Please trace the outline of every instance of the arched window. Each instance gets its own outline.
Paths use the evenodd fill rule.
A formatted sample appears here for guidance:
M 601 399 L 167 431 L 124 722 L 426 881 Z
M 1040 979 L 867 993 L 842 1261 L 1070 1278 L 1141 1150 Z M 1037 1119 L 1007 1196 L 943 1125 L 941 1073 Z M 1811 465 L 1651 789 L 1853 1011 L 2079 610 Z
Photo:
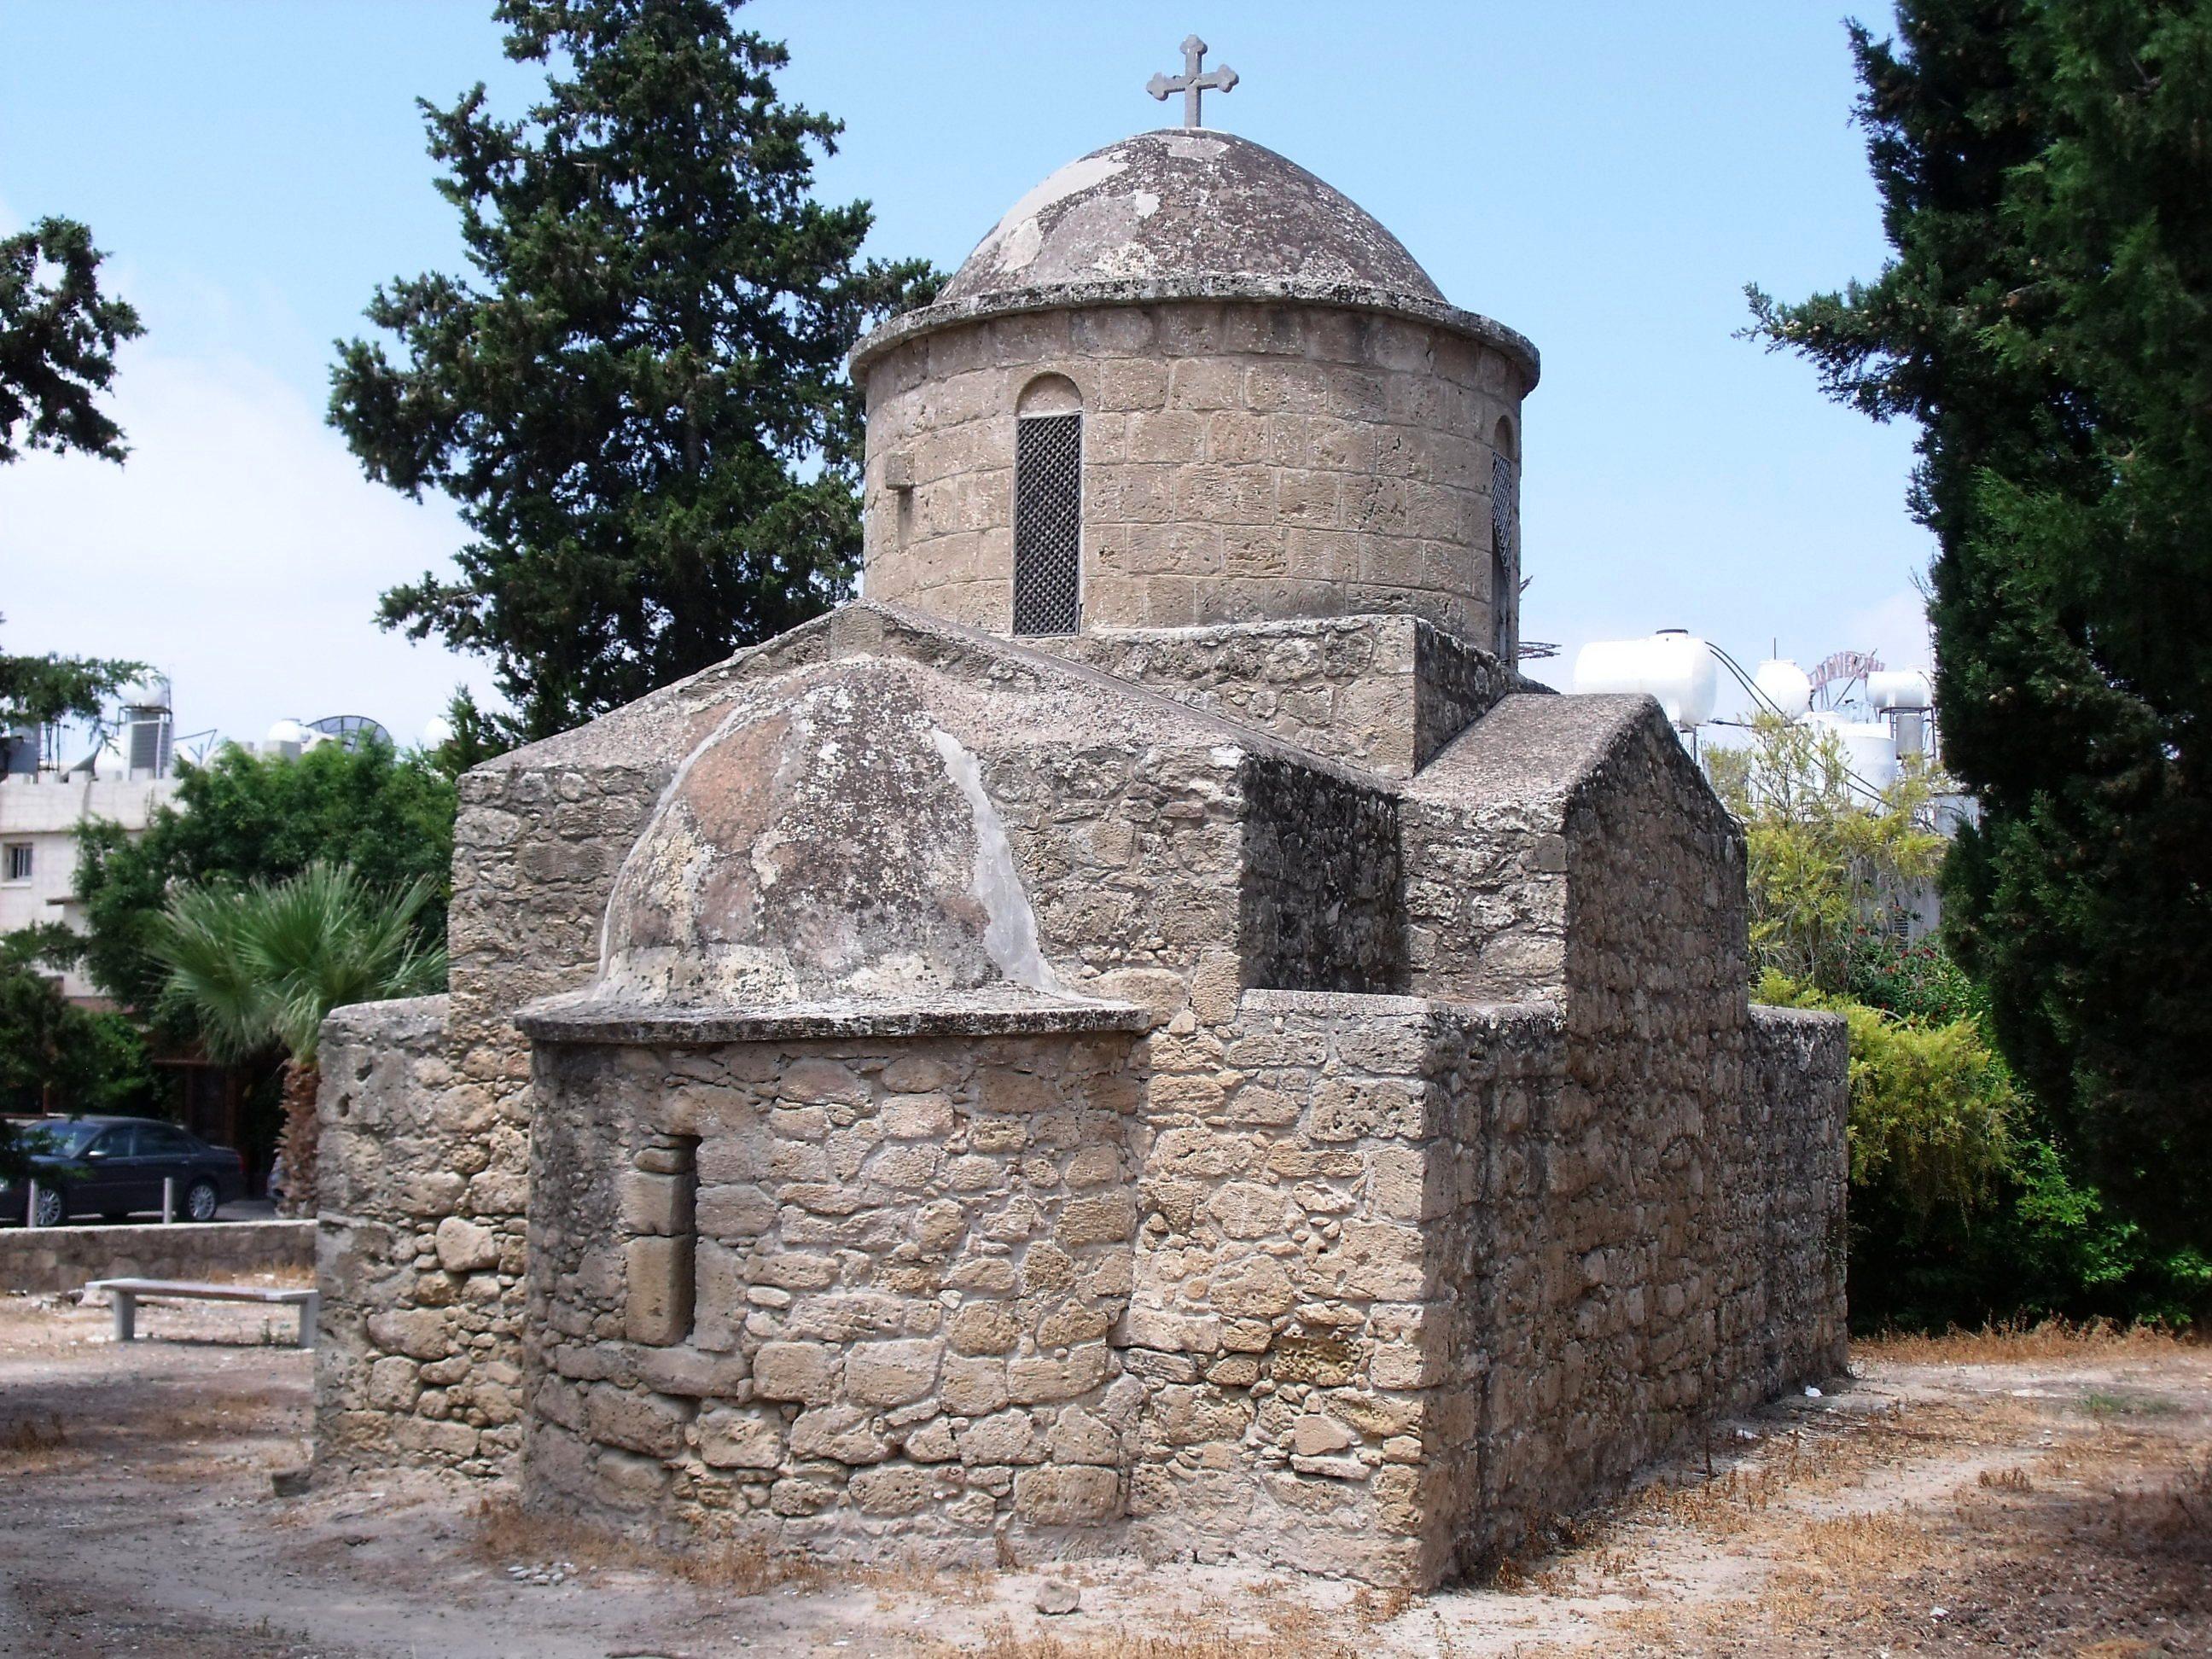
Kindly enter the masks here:
M 1062 376 L 1046 374 L 1025 387 L 1018 403 L 1016 427 L 1012 631 L 1017 635 L 1069 635 L 1080 629 L 1082 417 L 1079 392 Z
M 1510 422 L 1500 420 L 1494 436 L 1492 485 L 1492 536 L 1490 601 L 1493 651 L 1500 660 L 1510 665 L 1515 661 L 1518 591 L 1518 532 L 1517 467 L 1514 456 L 1514 435 Z

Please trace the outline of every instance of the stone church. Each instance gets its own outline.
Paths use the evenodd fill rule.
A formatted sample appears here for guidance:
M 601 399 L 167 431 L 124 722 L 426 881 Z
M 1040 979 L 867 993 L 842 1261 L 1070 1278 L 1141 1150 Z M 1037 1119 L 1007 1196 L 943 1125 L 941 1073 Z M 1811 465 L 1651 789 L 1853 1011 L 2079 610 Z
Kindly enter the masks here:
M 464 779 L 453 877 L 450 997 L 340 1011 L 325 1036 L 318 1425 L 322 1468 L 425 1466 L 517 1482 L 527 1500 L 671 1538 L 748 1539 L 829 1559 L 1232 1559 L 1421 1587 L 1497 1560 L 1705 1421 L 1844 1364 L 1844 1038 L 1836 1019 L 1748 1006 L 1743 838 L 1650 700 L 1554 695 L 1516 673 L 1522 413 L 1539 361 L 1522 336 L 1451 304 L 1387 229 L 1325 183 L 1255 143 L 1189 126 L 1139 135 L 1071 163 L 1014 204 L 934 302 L 884 325 L 852 356 L 868 410 L 862 597 L 826 617 Z

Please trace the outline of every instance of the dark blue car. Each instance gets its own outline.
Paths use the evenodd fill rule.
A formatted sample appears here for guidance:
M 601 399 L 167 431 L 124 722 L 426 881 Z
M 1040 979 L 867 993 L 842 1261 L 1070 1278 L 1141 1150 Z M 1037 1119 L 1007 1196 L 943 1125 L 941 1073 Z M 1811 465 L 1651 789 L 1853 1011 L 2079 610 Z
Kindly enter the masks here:
M 88 1116 L 21 1122 L 15 1127 L 28 1155 L 29 1181 L 38 1187 L 37 1225 L 59 1225 L 76 1215 L 97 1215 L 112 1220 L 162 1208 L 165 1178 L 174 1178 L 177 1219 L 210 1222 L 222 1205 L 245 1195 L 243 1161 L 235 1150 L 210 1146 L 174 1124 L 144 1119 Z M 0 1217 L 30 1225 L 28 1182 L 0 1182 Z

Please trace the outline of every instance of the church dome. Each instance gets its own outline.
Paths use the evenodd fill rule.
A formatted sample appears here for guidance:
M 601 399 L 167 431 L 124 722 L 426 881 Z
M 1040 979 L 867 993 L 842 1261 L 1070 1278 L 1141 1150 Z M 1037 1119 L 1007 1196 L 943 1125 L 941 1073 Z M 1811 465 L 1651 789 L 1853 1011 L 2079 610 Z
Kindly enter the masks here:
M 1178 283 L 1259 279 L 1302 286 L 1358 288 L 1441 303 L 1443 295 L 1407 251 L 1379 222 L 1335 189 L 1271 149 L 1230 134 L 1205 129 L 1171 129 L 1145 133 L 1110 144 L 1063 167 L 1017 202 L 973 252 L 939 297 L 941 304 L 1106 282 Z

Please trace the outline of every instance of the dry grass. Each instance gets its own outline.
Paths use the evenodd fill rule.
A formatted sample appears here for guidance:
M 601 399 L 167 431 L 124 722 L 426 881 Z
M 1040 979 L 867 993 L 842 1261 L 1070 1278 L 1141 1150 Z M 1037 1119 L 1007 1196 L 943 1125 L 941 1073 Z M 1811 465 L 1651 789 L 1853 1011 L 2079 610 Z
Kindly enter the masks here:
M 16 1458 L 31 1458 L 58 1449 L 67 1443 L 68 1438 L 59 1415 L 49 1413 L 43 1422 L 37 1416 L 27 1416 L 0 1425 L 0 1451 Z
M 702 1589 L 741 1596 L 755 1595 L 780 1586 L 817 1587 L 826 1576 L 819 1563 L 772 1553 L 764 1546 L 750 1540 L 713 1541 L 678 1549 L 627 1536 L 577 1518 L 546 1516 L 526 1509 L 512 1499 L 486 1499 L 477 1504 L 475 1553 L 489 1564 L 502 1567 L 517 1563 L 567 1562 L 586 1570 L 659 1573 L 679 1578 Z
M 981 1659 L 1367 1659 L 1370 1647 L 1345 1639 L 1340 1629 L 1324 1628 L 1324 1621 L 1309 1610 L 1309 1616 L 1291 1626 L 1275 1625 L 1261 1632 L 1198 1628 L 1169 1635 L 1119 1628 L 1093 1632 L 1023 1632 L 1002 1618 L 986 1629 L 981 1647 L 954 1649 L 939 1644 L 925 1651 L 949 1654 L 956 1651 Z
M 2160 1356 L 2204 1344 L 2200 1335 L 2181 1334 L 2166 1326 L 2141 1323 L 2121 1325 L 2103 1319 L 2078 1323 L 2060 1320 L 2048 1320 L 2032 1325 L 2004 1322 L 1974 1330 L 1953 1329 L 1938 1335 L 1887 1332 L 1854 1346 L 1856 1356 L 1899 1364 L 1990 1364 Z

